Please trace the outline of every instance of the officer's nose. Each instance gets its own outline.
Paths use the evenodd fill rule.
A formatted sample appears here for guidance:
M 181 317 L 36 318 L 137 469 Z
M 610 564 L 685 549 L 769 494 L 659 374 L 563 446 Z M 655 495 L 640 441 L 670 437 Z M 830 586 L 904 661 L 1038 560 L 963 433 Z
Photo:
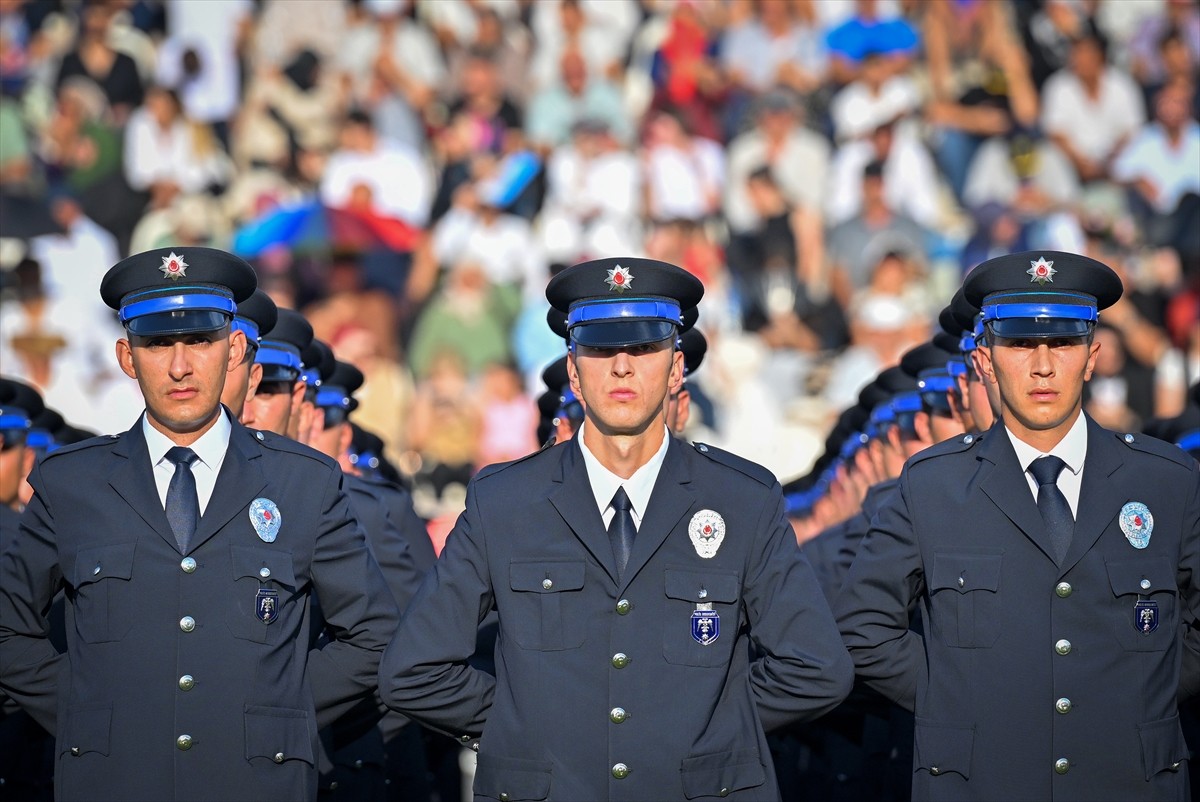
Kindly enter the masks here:
M 181 380 L 192 372 L 192 368 L 188 351 L 188 347 L 186 343 L 180 341 L 173 343 L 171 353 L 171 359 L 169 367 L 170 377 L 175 380 Z
M 1054 365 L 1049 344 L 1042 343 L 1037 345 L 1033 352 L 1031 364 L 1031 371 L 1033 375 L 1040 376 L 1049 376 L 1054 374 Z
M 632 358 L 626 349 L 619 349 L 613 358 L 612 367 L 612 371 L 615 376 L 622 377 L 630 375 L 632 372 L 633 363 Z

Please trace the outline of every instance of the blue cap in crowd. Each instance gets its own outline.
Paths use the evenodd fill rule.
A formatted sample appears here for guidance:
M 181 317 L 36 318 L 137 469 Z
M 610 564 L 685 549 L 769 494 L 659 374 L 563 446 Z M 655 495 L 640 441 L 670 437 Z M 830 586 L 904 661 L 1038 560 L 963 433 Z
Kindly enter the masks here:
M 255 362 L 263 366 L 262 382 L 280 381 L 294 381 L 299 378 L 302 366 L 301 353 L 311 345 L 313 337 L 312 327 L 300 313 L 290 309 L 282 308 L 277 310 L 277 323 L 262 336 L 258 352 L 255 357 Z
M 258 350 L 263 333 L 268 332 L 276 325 L 278 314 L 277 307 L 269 295 L 260 289 L 256 289 L 249 299 L 238 303 L 233 320 L 233 329 L 243 331 L 249 348 Z

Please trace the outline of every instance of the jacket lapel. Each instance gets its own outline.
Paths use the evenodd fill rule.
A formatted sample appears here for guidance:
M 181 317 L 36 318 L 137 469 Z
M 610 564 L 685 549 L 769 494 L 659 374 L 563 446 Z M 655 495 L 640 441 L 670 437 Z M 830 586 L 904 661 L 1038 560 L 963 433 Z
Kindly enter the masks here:
M 617 578 L 614 556 L 602 518 L 596 505 L 578 440 L 574 438 L 563 449 L 558 475 L 553 479 L 558 486 L 550 492 L 549 500 L 576 536 L 615 582 Z M 634 553 L 638 550 L 635 544 Z
M 250 432 L 238 422 L 233 421 L 227 451 L 211 497 L 190 544 L 190 551 L 194 551 L 214 535 L 233 518 L 244 511 L 267 484 L 258 460 L 262 453 L 261 447 Z
M 1111 481 L 1111 476 L 1123 466 L 1122 450 L 1112 434 L 1087 417 L 1087 449 L 1073 538 L 1063 564 L 1064 571 L 1068 570 L 1089 551 L 1118 513 L 1128 497 L 1121 494 L 1120 483 Z
M 178 549 L 174 534 L 166 517 L 162 502 L 159 497 L 145 439 L 142 430 L 142 419 L 140 419 L 114 443 L 112 454 L 124 458 L 109 475 L 109 484 L 124 501 L 156 532 L 174 549 Z
M 978 481 L 983 493 L 1053 562 L 1057 563 L 1055 552 L 1025 475 L 1018 461 L 1007 432 L 1002 423 L 997 422 L 985 437 L 978 450 L 981 465 Z
M 667 451 L 635 540 L 631 554 L 620 584 L 624 587 L 629 583 L 653 556 L 674 529 L 682 517 L 696 503 L 696 498 L 688 486 L 690 482 L 690 473 L 683 451 L 685 446 L 675 438 L 668 435 L 670 440 Z

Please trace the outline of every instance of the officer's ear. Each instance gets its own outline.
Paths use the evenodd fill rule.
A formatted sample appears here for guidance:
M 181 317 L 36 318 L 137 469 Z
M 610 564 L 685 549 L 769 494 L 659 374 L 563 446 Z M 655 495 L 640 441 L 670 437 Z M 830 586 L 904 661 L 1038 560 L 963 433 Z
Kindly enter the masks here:
M 672 362 L 669 375 L 668 388 L 668 394 L 677 394 L 681 392 L 683 383 L 684 373 L 684 353 L 680 350 L 674 349 L 672 355 Z
M 577 398 L 583 398 L 583 394 L 580 385 L 576 361 L 577 357 L 574 344 L 568 349 L 567 360 L 567 369 L 569 381 L 569 385 Z
M 914 427 L 918 437 L 922 442 L 930 444 L 934 443 L 930 422 L 930 415 L 923 410 L 915 413 L 914 418 Z
M 253 399 L 257 393 L 257 389 L 261 382 L 263 373 L 263 368 L 261 363 L 252 363 L 248 373 L 248 387 L 246 395 L 246 401 Z
M 26 447 L 22 456 L 20 469 L 23 483 L 28 478 L 34 466 L 36 459 L 36 453 L 34 449 Z
M 992 359 L 992 345 L 985 343 L 971 352 L 977 373 L 981 379 L 989 383 L 996 383 Z
M 1089 353 L 1084 374 L 1084 382 L 1089 381 L 1092 377 L 1094 369 L 1101 346 L 1100 342 L 1095 340 L 1091 340 L 1088 345 Z
M 121 369 L 127 376 L 133 379 L 137 380 L 137 372 L 132 357 L 132 347 L 127 338 L 122 338 L 117 340 L 115 347 L 116 358 Z
M 677 405 L 674 426 L 674 430 L 676 434 L 682 434 L 686 427 L 690 413 L 690 393 L 685 386 L 679 391 L 677 399 Z
M 344 423 L 340 426 L 340 430 L 338 435 L 337 452 L 340 455 L 349 453 L 349 451 L 353 436 L 353 432 L 349 423 Z
M 247 345 L 245 334 L 241 329 L 231 329 L 229 336 L 229 351 L 227 357 L 227 373 L 231 372 L 241 365 L 246 355 Z

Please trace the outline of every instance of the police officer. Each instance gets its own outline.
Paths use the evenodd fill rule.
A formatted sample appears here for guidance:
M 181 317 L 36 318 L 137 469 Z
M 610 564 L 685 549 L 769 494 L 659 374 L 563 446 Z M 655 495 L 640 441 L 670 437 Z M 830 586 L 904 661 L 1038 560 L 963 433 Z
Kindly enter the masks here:
M 302 354 L 313 341 L 312 327 L 301 313 L 289 309 L 277 309 L 277 323 L 262 336 L 254 362 L 261 366 L 262 377 L 254 395 L 249 397 L 242 412 L 242 423 L 246 426 L 272 432 L 295 440 L 300 428 L 300 407 L 306 391 L 306 384 L 301 380 Z
M 238 304 L 232 326 L 244 333 L 247 346 L 242 362 L 229 373 L 222 393 L 221 402 L 235 416 L 242 418 L 246 399 L 254 397 L 263 375 L 263 366 L 256 361 L 263 333 L 271 331 L 277 322 L 277 308 L 270 296 L 257 288 L 250 298 Z
M 828 711 L 850 691 L 850 667 L 814 578 L 787 526 L 779 484 L 764 468 L 706 445 L 690 446 L 668 435 L 664 421 L 664 399 L 682 380 L 683 355 L 674 348 L 682 309 L 696 305 L 704 289 L 692 275 L 665 263 L 631 257 L 582 263 L 559 273 L 547 286 L 547 298 L 570 319 L 569 382 L 584 401 L 587 419 L 573 440 L 479 473 L 469 487 L 466 509 L 386 653 L 380 672 L 380 695 L 393 708 L 469 742 L 482 734 L 474 790 L 479 799 L 636 800 L 715 796 L 755 800 L 779 798 L 763 730 Z M 495 679 L 465 665 L 475 648 L 477 623 L 492 608 L 500 614 Z M 751 664 L 748 645 L 752 638 L 761 656 Z
M 1155 800 L 1187 798 L 1187 754 L 1175 702 L 1195 692 L 1200 677 L 1196 622 L 1200 599 L 1200 467 L 1175 447 L 1142 435 L 1105 431 L 1082 413 L 1081 397 L 1100 348 L 1091 338 L 1099 312 L 1119 299 L 1122 283 L 1110 268 L 1092 259 L 1061 252 L 1028 252 L 990 259 L 967 276 L 965 299 L 982 311 L 986 339 L 977 352 L 983 379 L 999 389 L 1002 417 L 988 432 L 941 443 L 910 459 L 890 500 L 875 518 L 836 603 L 840 627 L 862 679 L 916 715 L 913 797 L 919 800 Z M 908 633 L 909 610 L 920 606 L 925 638 Z
M 101 296 L 119 313 L 128 335 L 117 343 L 118 363 L 143 391 L 147 411 L 128 433 L 62 448 L 42 460 L 30 478 L 35 492 L 17 537 L 0 557 L 0 685 L 57 736 L 56 792 L 59 799 L 314 799 L 316 792 L 317 729 L 372 693 L 379 654 L 398 616 L 341 488 L 341 473 L 331 460 L 289 440 L 246 429 L 227 415 L 218 402 L 226 375 L 244 356 L 245 334 L 230 327 L 235 306 L 256 288 L 253 270 L 240 259 L 213 249 L 184 247 L 138 253 L 112 267 L 101 284 Z M 46 639 L 45 609 L 60 586 L 68 592 L 68 653 L 57 655 Z M 308 651 L 308 600 L 316 594 L 335 639 L 321 650 Z

